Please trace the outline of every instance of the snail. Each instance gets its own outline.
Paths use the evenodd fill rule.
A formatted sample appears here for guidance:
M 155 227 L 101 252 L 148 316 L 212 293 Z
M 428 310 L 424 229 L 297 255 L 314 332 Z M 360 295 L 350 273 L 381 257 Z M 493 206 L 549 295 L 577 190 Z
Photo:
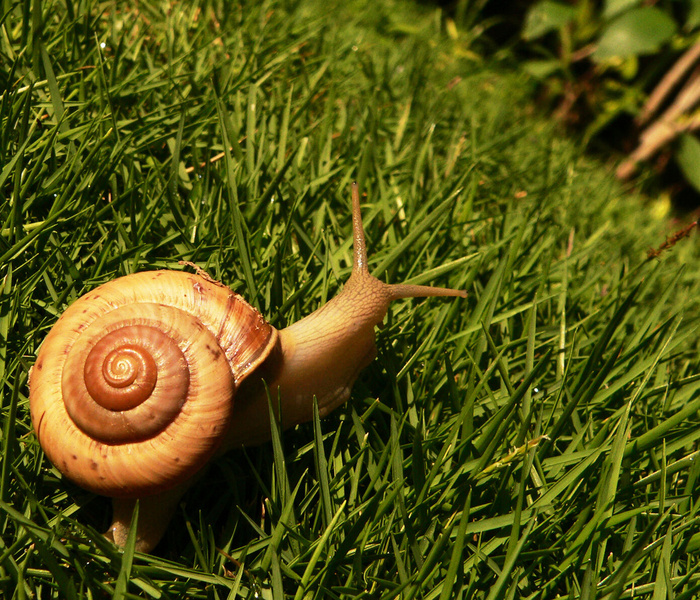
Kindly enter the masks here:
M 359 372 L 376 356 L 374 327 L 382 322 L 392 299 L 432 296 L 467 296 L 464 291 L 434 287 L 384 283 L 369 274 L 358 187 L 352 184 L 354 270 L 340 293 L 316 311 L 279 332 L 239 295 L 209 277 L 180 271 L 147 271 L 128 275 L 103 284 L 75 301 L 60 317 L 43 342 L 30 375 L 30 412 L 37 438 L 50 461 L 64 475 L 82 488 L 113 499 L 113 523 L 106 535 L 118 545 L 125 545 L 136 499 L 140 499 L 135 548 L 147 552 L 156 547 L 182 495 L 212 457 L 241 446 L 259 444 L 271 438 L 268 396 L 280 399 L 278 419 L 283 429 L 312 419 L 314 396 L 322 417 L 347 400 Z

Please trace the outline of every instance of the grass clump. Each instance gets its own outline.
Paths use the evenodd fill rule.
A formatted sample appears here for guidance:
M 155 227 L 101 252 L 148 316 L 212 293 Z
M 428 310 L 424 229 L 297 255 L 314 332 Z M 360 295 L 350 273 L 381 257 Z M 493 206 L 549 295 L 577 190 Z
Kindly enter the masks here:
M 692 597 L 698 589 L 698 417 L 697 276 L 682 266 L 698 259 L 692 243 L 680 243 L 656 259 L 646 260 L 647 248 L 660 245 L 666 232 L 645 216 L 602 168 L 583 159 L 576 145 L 555 136 L 553 126 L 529 114 L 521 76 L 463 60 L 443 38 L 435 16 L 403 3 L 339 5 L 332 11 L 309 0 L 294 2 L 157 4 L 5 3 L 0 17 L 3 89 L 0 105 L 0 183 L 2 466 L 0 473 L 0 589 L 6 597 L 417 598 Z M 469 290 L 467 301 L 396 302 L 378 336 L 379 357 L 362 375 L 348 404 L 329 417 L 281 434 L 271 444 L 226 455 L 189 493 L 154 556 L 116 550 L 98 534 L 107 526 L 109 504 L 72 486 L 46 461 L 30 426 L 26 380 L 40 342 L 66 305 L 99 283 L 123 274 L 193 261 L 242 294 L 280 328 L 321 306 L 348 276 L 351 262 L 349 184 L 355 178 L 367 195 L 363 204 L 372 272 L 389 281 L 441 284 Z

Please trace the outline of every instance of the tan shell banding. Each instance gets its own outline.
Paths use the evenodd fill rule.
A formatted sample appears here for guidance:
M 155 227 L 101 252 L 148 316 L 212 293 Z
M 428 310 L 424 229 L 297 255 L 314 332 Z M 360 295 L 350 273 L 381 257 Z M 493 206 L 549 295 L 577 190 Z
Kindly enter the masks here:
M 90 351 L 85 361 L 83 376 L 89 395 L 102 406 L 113 411 L 135 408 L 150 396 L 158 380 L 158 367 L 153 357 L 153 351 L 144 347 L 142 337 L 155 338 L 159 330 L 143 326 L 129 326 L 121 328 L 102 338 Z
M 111 497 L 137 497 L 153 494 L 169 488 L 198 470 L 216 450 L 229 424 L 235 391 L 241 380 L 265 358 L 277 340 L 277 332 L 252 307 L 226 287 L 192 274 L 168 271 L 138 273 L 109 282 L 76 301 L 57 322 L 42 345 L 30 379 L 30 404 L 33 423 L 41 444 L 52 463 L 79 486 Z M 92 401 L 83 380 L 84 362 L 103 334 L 108 334 L 118 346 L 146 348 L 158 370 L 150 397 L 128 402 L 126 410 L 116 410 Z M 94 411 L 111 414 L 112 424 L 88 435 L 89 426 L 75 424 L 70 413 L 77 414 L 78 422 Z M 168 339 L 169 350 L 156 350 L 161 335 Z M 174 349 L 182 358 L 161 360 Z M 164 405 L 167 418 L 161 417 L 161 397 L 168 398 Z M 146 333 L 145 343 L 134 339 L 137 332 Z M 136 437 L 127 440 L 121 437 L 130 432 Z M 160 367 L 162 362 L 171 362 L 171 368 Z M 87 372 L 103 371 L 101 365 Z M 184 397 L 181 391 L 183 379 L 186 383 Z M 101 354 L 106 357 L 112 351 L 111 347 Z
M 200 363 L 205 355 L 210 355 L 205 348 L 217 345 L 215 337 L 194 317 L 176 308 L 150 303 L 140 303 L 119 307 L 94 321 L 79 337 L 71 348 L 64 364 L 62 382 L 62 395 L 67 413 L 75 424 L 94 440 L 109 444 L 141 441 L 156 435 L 175 420 L 188 396 L 194 373 L 222 378 L 222 389 L 217 394 L 231 394 L 232 385 L 230 369 L 224 360 Z M 103 378 L 104 362 L 112 353 L 125 346 L 138 348 L 140 354 L 148 356 L 155 368 L 157 374 L 146 374 L 146 387 L 142 388 L 140 378 L 137 374 L 133 385 L 114 389 Z M 121 410 L 110 409 L 107 405 L 114 401 L 113 396 L 134 387 L 133 395 L 140 401 Z

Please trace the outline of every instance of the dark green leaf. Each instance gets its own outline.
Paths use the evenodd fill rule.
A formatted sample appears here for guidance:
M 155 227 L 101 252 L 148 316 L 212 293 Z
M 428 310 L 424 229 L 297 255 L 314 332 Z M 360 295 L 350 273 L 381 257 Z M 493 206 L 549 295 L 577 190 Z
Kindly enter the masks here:
M 576 9 L 571 6 L 551 0 L 542 0 L 531 7 L 526 16 L 522 34 L 526 40 L 536 39 L 554 30 L 560 29 L 565 26 L 575 18 L 576 14 Z
M 676 23 L 667 13 L 656 7 L 643 7 L 628 11 L 616 19 L 604 30 L 594 54 L 595 60 L 603 60 L 617 57 L 622 58 L 647 54 L 655 52 L 665 43 L 669 41 L 676 31 Z
M 685 178 L 696 190 L 700 191 L 700 140 L 695 136 L 691 134 L 685 134 L 680 137 L 678 146 L 675 155 L 676 160 Z

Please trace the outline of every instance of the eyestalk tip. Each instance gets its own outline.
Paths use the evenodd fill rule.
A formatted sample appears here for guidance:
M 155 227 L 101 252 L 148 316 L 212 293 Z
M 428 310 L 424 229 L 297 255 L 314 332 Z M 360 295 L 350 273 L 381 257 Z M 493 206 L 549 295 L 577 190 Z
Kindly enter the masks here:
M 466 298 L 467 294 L 466 290 L 461 290 L 449 288 L 417 285 L 405 284 L 389 284 L 388 286 L 392 300 L 404 298 L 425 297 L 459 297 Z
M 353 225 L 353 240 L 354 256 L 353 271 L 368 271 L 367 260 L 367 254 L 366 245 L 360 209 L 360 198 L 359 189 L 357 182 L 353 181 L 352 186 L 352 203 Z

